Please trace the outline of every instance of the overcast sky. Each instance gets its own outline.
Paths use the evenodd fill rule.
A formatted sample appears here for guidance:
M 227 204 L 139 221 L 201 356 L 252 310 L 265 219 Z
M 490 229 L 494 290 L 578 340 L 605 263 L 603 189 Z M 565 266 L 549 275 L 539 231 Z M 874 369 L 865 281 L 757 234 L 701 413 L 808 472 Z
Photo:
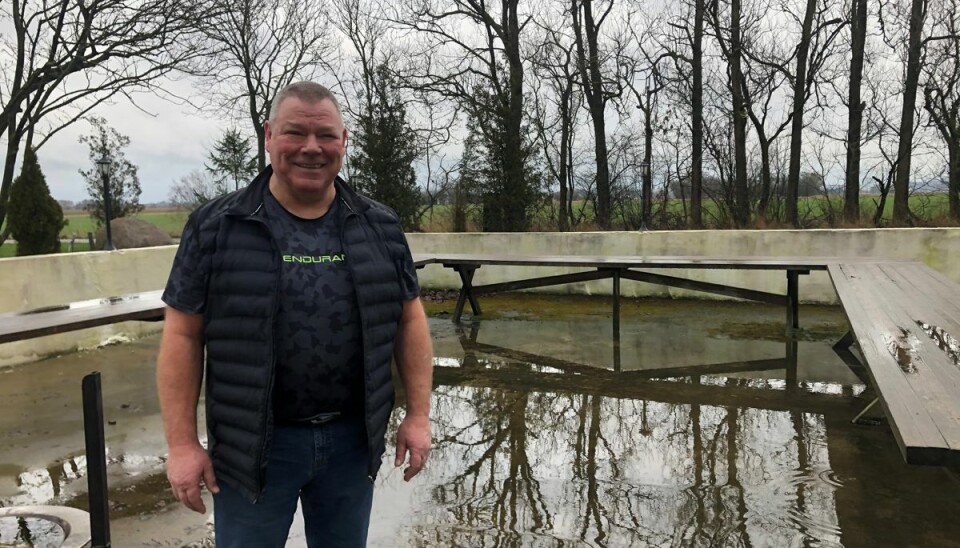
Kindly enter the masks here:
M 106 118 L 108 124 L 130 138 L 130 144 L 125 150 L 126 159 L 138 166 L 142 192 L 140 200 L 143 204 L 167 201 L 171 183 L 195 169 L 202 169 L 208 150 L 223 131 L 232 126 L 231 120 L 219 120 L 200 114 L 190 106 L 180 106 L 150 95 L 140 95 L 135 98 L 143 110 L 137 109 L 124 98 L 111 105 L 100 105 L 92 114 Z M 56 135 L 38 151 L 38 158 L 53 197 L 61 200 L 80 201 L 88 198 L 85 181 L 77 171 L 91 167 L 88 147 L 78 141 L 79 136 L 91 133 L 91 125 L 85 121 L 80 121 Z

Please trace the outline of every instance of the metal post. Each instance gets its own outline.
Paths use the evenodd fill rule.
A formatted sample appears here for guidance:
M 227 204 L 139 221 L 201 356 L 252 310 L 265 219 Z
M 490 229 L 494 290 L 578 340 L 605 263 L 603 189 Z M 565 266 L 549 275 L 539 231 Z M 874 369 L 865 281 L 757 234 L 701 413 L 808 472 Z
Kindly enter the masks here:
M 94 372 L 85 376 L 82 380 L 84 429 L 87 461 L 89 510 L 92 548 L 107 548 L 111 547 L 109 523 L 108 491 L 107 486 L 105 440 L 100 372 Z
M 786 333 L 791 334 L 799 328 L 799 297 L 798 293 L 799 277 L 799 272 L 794 270 L 787 270 L 787 316 L 786 320 L 787 324 Z
M 621 371 L 621 356 L 620 352 L 621 336 L 620 322 L 621 304 L 620 296 L 621 288 L 621 269 L 616 269 L 613 273 L 612 279 L 613 283 L 612 291 L 613 301 L 613 334 L 614 370 L 618 372 Z

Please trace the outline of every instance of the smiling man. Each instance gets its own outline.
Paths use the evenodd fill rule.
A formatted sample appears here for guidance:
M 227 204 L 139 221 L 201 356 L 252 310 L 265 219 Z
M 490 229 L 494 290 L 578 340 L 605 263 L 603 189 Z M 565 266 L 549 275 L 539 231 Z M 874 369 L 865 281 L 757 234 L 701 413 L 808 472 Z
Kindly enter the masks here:
M 339 176 L 348 136 L 335 98 L 326 87 L 299 81 L 278 92 L 264 127 L 271 164 L 244 189 L 207 203 L 189 216 L 163 298 L 168 307 L 158 362 L 158 389 L 169 452 L 167 472 L 173 493 L 187 508 L 205 513 L 200 490 L 203 484 L 213 493 L 217 547 L 283 547 L 299 500 L 302 505 L 308 546 L 365 546 L 375 477 L 385 448 L 384 436 L 394 400 L 390 360 L 395 357 L 406 395 L 406 415 L 397 432 L 395 466 L 408 462 L 403 478 L 408 481 L 422 469 L 429 455 L 431 437 L 428 417 L 432 374 L 431 343 L 412 258 L 395 212 L 354 192 Z M 197 404 L 205 377 L 208 449 L 202 448 L 197 433 Z

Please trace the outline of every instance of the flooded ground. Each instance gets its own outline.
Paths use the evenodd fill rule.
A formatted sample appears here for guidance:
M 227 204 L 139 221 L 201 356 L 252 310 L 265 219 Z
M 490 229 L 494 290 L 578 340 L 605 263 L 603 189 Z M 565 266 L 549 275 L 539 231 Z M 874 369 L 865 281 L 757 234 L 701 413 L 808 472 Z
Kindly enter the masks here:
M 435 446 L 428 468 L 409 485 L 386 463 L 377 482 L 369 545 L 386 547 L 559 546 L 960 546 L 960 481 L 957 470 L 905 465 L 886 422 L 856 427 L 849 422 L 874 396 L 830 347 L 847 329 L 839 308 L 801 307 L 801 331 L 793 338 L 784 337 L 784 310 L 770 306 L 686 301 L 625 301 L 618 346 L 605 298 L 502 296 L 483 298 L 484 320 L 455 326 L 447 319 L 453 302 L 429 302 L 437 365 L 433 406 Z M 93 369 L 103 372 L 113 546 L 211 546 L 209 518 L 185 511 L 170 496 L 163 473 L 164 447 L 155 394 L 153 364 L 159 338 L 151 338 L 0 371 L 0 505 L 62 504 L 84 508 L 86 486 L 79 379 Z M 33 528 L 0 520 L 0 545 L 22 543 Z M 304 546 L 296 522 L 289 546 Z

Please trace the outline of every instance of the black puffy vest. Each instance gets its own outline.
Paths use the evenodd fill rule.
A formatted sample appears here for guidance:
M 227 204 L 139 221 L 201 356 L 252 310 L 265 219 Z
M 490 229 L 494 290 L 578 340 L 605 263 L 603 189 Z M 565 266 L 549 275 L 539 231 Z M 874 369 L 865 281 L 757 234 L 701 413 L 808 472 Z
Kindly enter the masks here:
M 211 264 L 204 321 L 206 356 L 206 416 L 210 453 L 218 480 L 225 481 L 255 502 L 262 493 L 272 428 L 272 397 L 275 355 L 275 318 L 279 305 L 280 255 L 263 218 L 262 196 L 273 170 L 269 167 L 246 188 L 205 204 L 193 214 L 199 230 L 200 245 Z M 335 185 L 344 210 L 341 229 L 343 249 L 354 281 L 361 320 L 363 340 L 366 432 L 370 451 L 369 476 L 375 478 L 385 449 L 384 437 L 394 400 L 391 365 L 394 342 L 403 304 L 400 274 L 407 243 L 393 210 L 357 194 L 338 178 Z

